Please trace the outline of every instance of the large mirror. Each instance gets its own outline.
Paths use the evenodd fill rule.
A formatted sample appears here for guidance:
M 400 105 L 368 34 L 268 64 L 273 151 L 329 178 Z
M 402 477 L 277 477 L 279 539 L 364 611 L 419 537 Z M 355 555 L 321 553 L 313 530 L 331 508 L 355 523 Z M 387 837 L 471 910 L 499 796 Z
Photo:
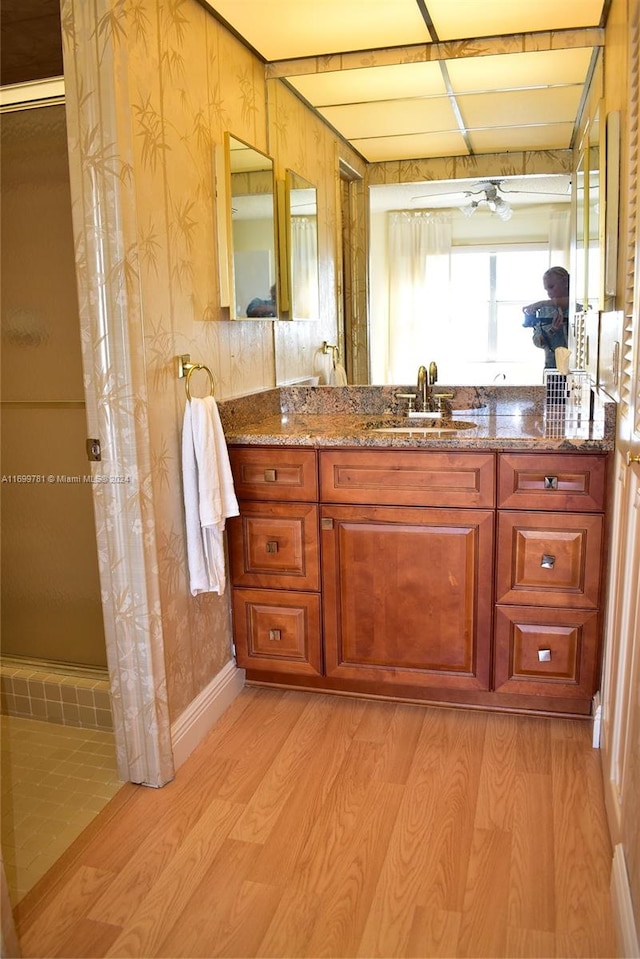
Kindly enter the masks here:
M 228 296 L 231 317 L 236 319 L 277 317 L 278 313 L 277 281 L 278 271 L 274 166 L 271 158 L 235 137 L 226 135 L 229 206 L 228 214 L 229 266 L 230 279 Z
M 541 384 L 546 352 L 533 344 L 533 329 L 523 326 L 523 306 L 546 299 L 542 275 L 551 266 L 570 267 L 572 178 L 569 173 L 501 177 L 499 173 L 490 177 L 374 186 L 370 187 L 370 363 L 372 383 L 413 383 L 419 365 L 436 361 L 440 383 L 481 385 L 496 384 L 514 385 Z
M 317 213 L 317 190 L 312 184 L 289 168 L 286 172 L 285 194 L 286 198 L 286 224 L 289 302 L 289 314 L 291 319 L 306 319 L 317 320 L 319 316 L 318 218 Z

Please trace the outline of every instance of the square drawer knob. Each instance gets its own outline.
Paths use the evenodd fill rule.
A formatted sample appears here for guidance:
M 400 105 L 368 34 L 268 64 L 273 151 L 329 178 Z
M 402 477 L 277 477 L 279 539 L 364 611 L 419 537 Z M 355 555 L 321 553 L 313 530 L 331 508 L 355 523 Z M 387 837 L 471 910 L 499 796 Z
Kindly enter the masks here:
M 554 490 L 558 490 L 558 480 L 557 476 L 544 476 L 544 489 Z
M 270 483 L 277 481 L 277 471 L 274 469 L 264 469 L 264 481 Z
M 539 662 L 551 662 L 551 649 L 538 649 L 538 658 Z
M 266 546 L 266 553 L 278 553 L 278 541 L 267 541 Z
M 281 630 L 277 629 L 269 629 L 269 641 L 281 641 Z
M 548 554 L 543 554 L 540 565 L 541 565 L 541 568 L 548 569 L 553 569 L 555 564 L 556 558 L 555 556 Z

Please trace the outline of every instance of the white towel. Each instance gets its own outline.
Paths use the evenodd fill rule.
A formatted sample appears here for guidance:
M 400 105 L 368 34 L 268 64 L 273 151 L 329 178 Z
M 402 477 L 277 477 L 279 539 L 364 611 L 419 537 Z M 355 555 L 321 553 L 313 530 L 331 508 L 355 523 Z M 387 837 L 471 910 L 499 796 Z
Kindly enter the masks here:
M 191 595 L 211 591 L 223 594 L 226 582 L 223 534 L 226 518 L 239 514 L 226 443 L 214 397 L 210 396 L 203 398 L 193 398 L 185 407 L 182 440 L 182 463 L 188 562 Z
M 330 374 L 329 385 L 340 386 L 347 386 L 348 384 L 346 371 L 343 365 L 338 362 L 335 362 Z

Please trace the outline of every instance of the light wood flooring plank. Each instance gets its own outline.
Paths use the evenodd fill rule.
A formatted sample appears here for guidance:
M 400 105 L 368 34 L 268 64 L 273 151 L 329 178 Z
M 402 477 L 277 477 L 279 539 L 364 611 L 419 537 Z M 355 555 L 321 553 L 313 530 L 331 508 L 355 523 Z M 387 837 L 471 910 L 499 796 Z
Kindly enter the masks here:
M 597 758 L 576 739 L 570 737 L 553 741 L 552 758 L 554 789 L 553 798 L 555 857 L 554 883 L 556 906 L 556 929 L 559 947 L 562 936 L 570 955 L 575 941 L 584 956 L 597 954 L 601 942 L 609 942 L 612 956 L 614 952 L 608 887 L 612 859 L 604 812 L 604 804 L 597 803 L 595 783 L 591 782 Z
M 434 910 L 427 907 L 418 906 L 415 910 L 413 922 L 406 945 L 402 954 L 410 959 L 425 959 L 425 957 L 437 957 L 441 959 L 458 956 L 458 944 L 461 918 L 461 914 Z
M 109 896 L 97 902 L 88 917 L 122 926 L 147 895 L 155 880 L 171 861 L 191 830 L 195 828 L 210 808 L 217 784 L 230 774 L 233 765 L 230 760 L 214 756 L 200 779 L 187 791 L 181 790 L 173 797 L 173 782 L 157 792 L 165 792 L 163 808 L 158 810 L 155 800 L 150 810 L 140 817 L 145 827 L 143 835 L 136 829 L 133 837 L 127 836 L 126 831 L 118 830 L 115 840 L 119 845 L 117 855 L 104 856 L 110 868 L 117 871 Z M 236 818 L 244 807 L 220 801 L 223 809 L 233 808 Z M 101 850 L 108 839 L 108 835 L 101 844 Z
M 557 952 L 556 937 L 554 933 L 535 930 L 515 928 L 510 926 L 507 931 L 507 955 L 513 959 L 540 959 L 544 957 L 551 959 L 562 954 Z
M 246 805 L 245 811 L 239 819 L 231 833 L 232 838 L 257 843 L 265 843 L 287 804 L 291 802 L 293 794 L 300 788 L 301 771 L 308 767 L 313 761 L 331 710 L 331 702 L 325 697 L 319 696 L 307 701 L 306 707 Z
M 475 826 L 480 829 L 495 829 L 510 830 L 512 825 L 517 757 L 516 741 L 517 743 L 518 717 L 506 715 L 490 716 L 487 722 L 483 748 L 475 822 Z
M 153 955 L 172 957 L 240 957 L 257 955 L 260 943 L 271 921 L 282 896 L 282 890 L 276 886 L 254 883 L 248 879 L 259 851 L 257 844 L 226 839 L 193 895 L 166 937 L 161 941 Z
M 589 723 L 389 703 L 266 688 L 245 690 L 169 784 L 162 791 L 133 787 L 88 832 L 40 884 L 18 920 L 23 958 L 61 956 L 212 957 L 390 957 L 589 957 L 609 959 L 616 954 L 608 887 L 611 858 L 597 752 L 591 748 Z
M 268 884 L 273 881 L 286 885 L 295 867 L 300 853 L 306 847 L 311 832 L 339 771 L 365 709 L 365 701 L 343 698 L 334 698 L 322 696 L 325 722 L 318 736 L 312 760 L 301 769 L 299 778 L 294 789 L 263 846 L 263 851 L 252 877 L 254 881 Z
M 554 933 L 556 926 L 554 883 L 540 878 L 554 875 L 554 835 L 552 778 L 550 774 L 539 774 L 520 772 L 515 780 L 510 879 L 508 894 L 508 927 Z
M 88 956 L 97 953 L 104 956 L 120 933 L 121 928 L 109 924 L 88 919 L 82 918 L 69 929 L 66 937 L 62 942 L 54 956 L 63 959 L 84 959 Z
M 68 941 L 71 930 L 81 920 L 85 918 L 89 907 L 114 878 L 113 873 L 97 870 L 80 864 L 70 877 L 69 882 L 59 889 L 52 901 L 29 924 L 28 928 L 20 931 L 20 946 L 23 957 L 31 956 L 44 957 L 57 955 L 61 944 Z
M 153 883 L 145 883 L 144 896 L 136 895 L 137 908 L 127 914 L 126 928 L 110 948 L 106 955 L 122 957 L 155 956 L 159 945 L 178 921 L 194 895 L 198 894 L 203 879 L 243 807 L 216 798 L 209 806 L 207 811 L 185 836 Z M 122 911 L 122 897 L 114 902 L 115 908 L 109 910 L 107 902 L 99 902 L 94 919 Z M 129 897 L 134 893 L 127 882 L 125 888 Z
M 452 902 L 462 903 L 469 847 L 471 842 L 486 718 L 482 716 L 467 717 L 467 723 L 461 723 L 459 715 L 451 710 L 433 710 L 424 720 L 394 831 L 380 875 L 373 904 L 358 950 L 361 957 L 406 955 L 417 908 L 424 905 L 439 912 L 457 912 L 447 907 Z
M 468 957 L 494 957 L 506 955 L 506 940 L 509 885 L 509 867 L 511 855 L 511 834 L 501 830 L 475 829 L 467 874 L 467 879 L 458 944 L 458 955 Z
M 305 844 L 300 851 L 289 885 L 295 890 L 295 896 L 284 898 L 261 947 L 266 956 L 321 956 L 338 954 L 353 955 L 368 914 L 377 876 L 386 852 L 390 834 L 394 827 L 402 790 L 398 785 L 379 782 L 373 774 L 378 762 L 379 744 L 354 740 Z

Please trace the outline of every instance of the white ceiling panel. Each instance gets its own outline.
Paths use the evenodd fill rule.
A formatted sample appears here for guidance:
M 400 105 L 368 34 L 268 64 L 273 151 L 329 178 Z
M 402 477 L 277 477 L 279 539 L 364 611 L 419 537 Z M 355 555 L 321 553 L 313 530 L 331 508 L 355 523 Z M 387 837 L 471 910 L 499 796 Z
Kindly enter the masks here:
M 324 73 L 319 73 L 290 78 L 290 83 L 309 101 L 320 106 L 412 97 L 419 91 L 421 96 L 443 95 L 446 91 L 441 69 L 438 63 L 422 62 Z
M 426 0 L 428 10 L 440 40 L 446 40 L 562 29 L 574 27 L 597 26 L 602 12 L 603 0 L 507 0 Z
M 230 24 L 268 61 L 409 44 L 417 42 L 428 42 L 430 38 L 416 0 L 310 0 L 213 0 L 208 4 Z
M 467 154 L 468 150 L 462 135 L 454 132 L 445 133 L 436 132 L 424 134 L 415 134 L 393 137 L 375 137 L 364 140 L 353 140 L 353 146 L 370 162 L 379 162 L 400 159 L 411 159 L 450 156 L 462 156 Z
M 380 102 L 323 108 L 319 112 L 349 140 L 378 136 L 382 129 L 387 137 L 415 132 L 426 133 L 434 130 L 443 131 L 457 130 L 456 119 L 448 98 L 426 98 L 420 99 Z
M 471 131 L 469 137 L 473 151 L 478 154 L 516 151 L 556 150 L 569 148 L 573 131 L 573 125 L 569 123 L 545 124 L 526 126 L 496 127 Z
M 458 156 L 528 150 L 563 150 L 572 146 L 585 100 L 584 89 L 593 73 L 595 52 L 602 46 L 608 0 L 352 0 L 202 0 L 266 60 L 271 76 L 284 79 L 368 161 Z
M 582 86 L 571 86 L 551 89 L 520 91 L 506 91 L 478 95 L 472 94 L 460 96 L 457 99 L 466 127 L 471 129 L 485 127 L 519 125 L 526 116 L 526 124 L 553 123 L 573 120 L 582 94 Z
M 591 58 L 591 50 L 587 48 L 500 55 L 448 61 L 447 66 L 453 89 L 457 93 L 491 91 L 577 83 L 584 84 Z

